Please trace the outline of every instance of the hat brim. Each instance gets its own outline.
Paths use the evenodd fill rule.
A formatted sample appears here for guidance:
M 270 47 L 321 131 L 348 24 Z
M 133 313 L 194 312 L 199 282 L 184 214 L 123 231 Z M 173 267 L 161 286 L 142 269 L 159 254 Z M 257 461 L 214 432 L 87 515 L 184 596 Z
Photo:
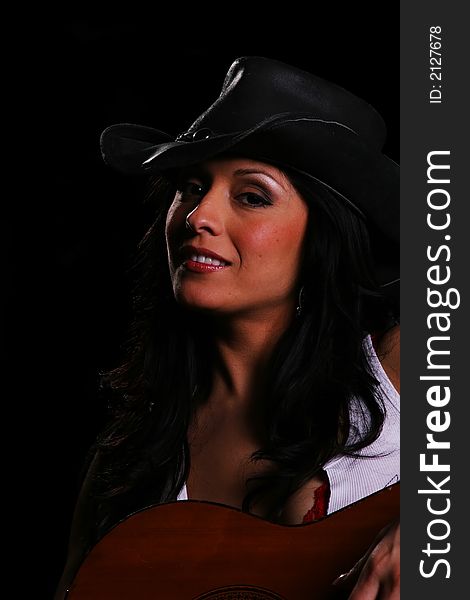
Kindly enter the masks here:
M 105 163 L 125 174 L 153 174 L 198 163 L 229 151 L 303 171 L 342 195 L 365 214 L 369 225 L 373 228 L 372 236 L 379 239 L 385 235 L 388 244 L 380 243 L 382 257 L 378 257 L 378 276 L 380 285 L 388 285 L 399 279 L 399 166 L 386 155 L 367 146 L 357 134 L 347 127 L 338 123 L 300 115 L 294 118 L 280 115 L 245 131 L 227 134 L 213 134 L 205 139 L 196 139 L 192 141 L 176 140 L 165 132 L 140 125 L 128 124 L 113 125 L 104 130 L 101 136 L 101 150 Z

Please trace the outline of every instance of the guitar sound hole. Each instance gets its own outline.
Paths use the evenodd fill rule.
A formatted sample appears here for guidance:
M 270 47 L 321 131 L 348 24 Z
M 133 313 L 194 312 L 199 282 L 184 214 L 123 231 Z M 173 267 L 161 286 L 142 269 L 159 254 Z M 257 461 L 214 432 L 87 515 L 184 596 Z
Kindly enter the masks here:
M 197 597 L 193 600 L 285 600 L 283 597 L 272 591 L 262 588 L 250 586 L 228 586 L 230 587 L 217 588 Z

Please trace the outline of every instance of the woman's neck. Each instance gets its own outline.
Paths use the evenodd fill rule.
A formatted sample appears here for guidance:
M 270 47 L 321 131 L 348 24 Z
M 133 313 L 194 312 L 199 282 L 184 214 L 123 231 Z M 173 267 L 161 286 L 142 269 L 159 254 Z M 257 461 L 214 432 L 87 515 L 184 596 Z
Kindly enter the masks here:
M 244 412 L 262 393 L 266 384 L 266 369 L 274 348 L 288 325 L 293 311 L 289 311 L 288 315 L 277 312 L 261 316 L 239 316 L 214 322 L 213 329 L 213 336 L 215 347 L 215 359 L 213 373 L 213 384 L 211 397 L 221 400 L 227 404 L 227 408 Z

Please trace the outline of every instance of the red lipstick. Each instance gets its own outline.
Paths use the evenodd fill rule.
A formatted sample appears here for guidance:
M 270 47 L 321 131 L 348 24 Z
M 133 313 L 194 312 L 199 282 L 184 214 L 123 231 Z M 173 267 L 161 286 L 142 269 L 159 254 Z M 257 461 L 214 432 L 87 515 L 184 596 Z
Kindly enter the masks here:
M 181 256 L 183 261 L 183 265 L 187 270 L 198 273 L 209 273 L 223 270 L 232 264 L 222 256 L 206 248 L 193 246 L 190 246 L 183 246 L 180 251 Z

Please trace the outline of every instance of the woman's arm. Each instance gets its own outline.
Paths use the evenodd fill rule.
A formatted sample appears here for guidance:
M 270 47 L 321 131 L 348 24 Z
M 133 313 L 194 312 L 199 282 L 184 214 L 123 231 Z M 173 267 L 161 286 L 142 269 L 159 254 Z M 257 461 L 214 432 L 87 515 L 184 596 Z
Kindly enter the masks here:
M 335 583 L 346 588 L 354 586 L 348 600 L 399 600 L 400 594 L 400 522 L 394 522 L 382 530 L 368 551 L 349 572 L 341 576 Z M 376 351 L 383 368 L 394 387 L 400 393 L 400 326 L 396 325 L 385 333 L 378 342 Z

